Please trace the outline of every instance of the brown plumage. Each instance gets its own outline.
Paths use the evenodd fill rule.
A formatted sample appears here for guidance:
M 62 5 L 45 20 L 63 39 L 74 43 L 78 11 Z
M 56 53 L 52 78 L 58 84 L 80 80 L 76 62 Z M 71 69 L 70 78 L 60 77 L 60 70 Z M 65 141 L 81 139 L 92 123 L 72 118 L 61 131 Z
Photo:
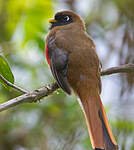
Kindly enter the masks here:
M 118 148 L 116 141 L 115 141 L 108 123 L 102 103 L 99 95 L 101 90 L 100 71 L 100 62 L 98 57 L 96 53 L 96 49 L 93 41 L 86 32 L 84 23 L 82 19 L 75 13 L 71 11 L 63 11 L 59 12 L 55 15 L 55 19 L 50 20 L 51 24 L 50 31 L 47 37 L 46 42 L 46 56 L 51 69 L 52 73 L 58 84 L 66 93 L 71 94 L 70 86 L 72 88 L 76 95 L 80 98 L 83 108 L 92 145 L 93 149 L 113 150 L 117 150 Z

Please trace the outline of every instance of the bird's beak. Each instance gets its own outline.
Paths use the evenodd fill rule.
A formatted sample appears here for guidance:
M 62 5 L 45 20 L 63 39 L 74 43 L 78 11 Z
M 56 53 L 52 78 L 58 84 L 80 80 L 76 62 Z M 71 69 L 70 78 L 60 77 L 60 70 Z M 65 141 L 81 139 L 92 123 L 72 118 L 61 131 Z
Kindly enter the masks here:
M 54 19 L 49 19 L 48 22 L 51 23 L 55 23 L 57 21 Z

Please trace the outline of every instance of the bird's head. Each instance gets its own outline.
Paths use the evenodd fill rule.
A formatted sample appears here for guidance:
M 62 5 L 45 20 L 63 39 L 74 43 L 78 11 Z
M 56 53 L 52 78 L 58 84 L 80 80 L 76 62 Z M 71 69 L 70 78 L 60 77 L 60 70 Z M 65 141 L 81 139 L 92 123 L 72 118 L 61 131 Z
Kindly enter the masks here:
M 80 28 L 85 30 L 85 26 L 84 22 L 81 17 L 76 14 L 75 12 L 71 11 L 62 11 L 57 13 L 56 13 L 54 17 L 54 19 L 50 19 L 49 22 L 50 24 L 51 22 L 50 30 L 56 27 L 58 28 L 59 27 L 63 29 L 63 28 L 66 29 L 71 28 L 72 26 L 76 27 L 78 26 Z

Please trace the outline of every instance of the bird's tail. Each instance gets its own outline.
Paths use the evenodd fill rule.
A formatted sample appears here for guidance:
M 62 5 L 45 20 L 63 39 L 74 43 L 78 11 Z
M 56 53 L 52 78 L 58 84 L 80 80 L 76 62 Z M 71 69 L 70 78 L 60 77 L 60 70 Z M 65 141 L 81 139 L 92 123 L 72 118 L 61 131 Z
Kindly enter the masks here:
M 118 150 L 118 146 L 115 140 L 111 130 L 105 113 L 104 108 L 101 101 L 100 96 L 91 96 L 93 97 L 89 97 L 86 99 L 81 99 L 81 102 L 83 107 L 84 113 L 86 120 L 87 125 L 90 137 L 92 146 L 94 150 Z

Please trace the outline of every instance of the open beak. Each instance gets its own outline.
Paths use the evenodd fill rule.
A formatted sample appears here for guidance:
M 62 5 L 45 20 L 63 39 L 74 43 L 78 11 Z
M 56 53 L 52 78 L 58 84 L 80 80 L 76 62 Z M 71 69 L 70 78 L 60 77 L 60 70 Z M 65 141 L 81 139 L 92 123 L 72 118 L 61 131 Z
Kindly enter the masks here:
M 55 23 L 57 21 L 54 19 L 49 19 L 48 22 L 51 23 Z

